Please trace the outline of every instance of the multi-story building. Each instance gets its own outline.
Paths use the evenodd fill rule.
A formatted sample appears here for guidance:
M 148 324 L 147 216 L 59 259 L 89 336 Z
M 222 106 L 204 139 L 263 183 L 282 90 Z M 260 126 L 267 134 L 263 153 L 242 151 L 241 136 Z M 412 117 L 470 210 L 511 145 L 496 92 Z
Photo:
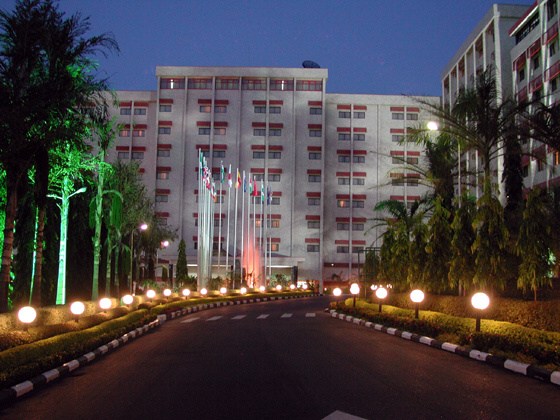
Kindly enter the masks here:
M 534 3 L 518 21 L 511 27 L 509 32 L 511 40 L 515 43 L 511 50 L 512 80 L 513 92 L 517 101 L 540 101 L 546 105 L 551 106 L 557 104 L 560 99 L 559 83 L 560 79 L 560 60 L 558 31 L 559 25 L 558 0 L 542 0 Z M 559 153 L 548 149 L 537 141 L 524 139 L 524 149 L 533 156 L 523 156 L 522 165 L 525 187 L 528 188 L 532 186 L 547 187 L 551 185 L 560 183 L 559 168 L 560 160 Z
M 268 184 L 272 191 L 267 229 L 271 258 L 272 273 L 297 274 L 300 280 L 348 280 L 358 275 L 358 260 L 364 261 L 363 249 L 370 246 L 381 246 L 376 240 L 380 232 L 370 229 L 376 203 L 392 198 L 410 203 L 426 191 L 411 174 L 399 169 L 405 160 L 416 164 L 421 158 L 421 147 L 399 143 L 409 126 L 419 124 L 427 118 L 413 98 L 399 95 L 326 94 L 328 70 L 304 68 L 165 67 L 156 67 L 157 91 L 117 91 L 120 104 L 114 111 L 123 127 L 110 158 L 141 160 L 141 172 L 148 189 L 154 193 L 157 213 L 163 222 L 178 228 L 179 239 L 160 252 L 160 258 L 171 264 L 176 263 L 178 240 L 185 239 L 189 265 L 196 265 L 197 241 L 198 150 L 202 150 L 217 180 L 222 166 L 250 173 Z M 218 184 L 218 199 L 214 224 L 215 248 L 229 249 L 231 267 L 234 254 L 241 263 L 241 233 L 237 235 L 236 247 L 231 232 L 228 246 L 226 231 L 233 229 L 235 208 L 231 207 L 229 220 L 227 208 L 229 189 L 226 184 Z M 214 256 L 213 276 L 226 274 L 225 259 Z M 440 97 L 422 97 L 439 104 Z

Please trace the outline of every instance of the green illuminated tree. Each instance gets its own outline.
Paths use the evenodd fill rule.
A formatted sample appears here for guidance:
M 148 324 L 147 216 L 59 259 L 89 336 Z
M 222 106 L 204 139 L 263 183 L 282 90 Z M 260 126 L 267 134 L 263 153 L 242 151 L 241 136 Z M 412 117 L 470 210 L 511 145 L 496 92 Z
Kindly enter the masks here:
M 475 255 L 472 249 L 476 235 L 473 224 L 477 209 L 475 197 L 471 195 L 468 191 L 464 191 L 461 196 L 460 203 L 457 207 L 451 227 L 453 231 L 453 238 L 451 244 L 451 250 L 452 254 L 450 263 L 449 276 L 450 284 L 454 287 L 459 287 L 460 290 L 471 285 L 475 274 Z
M 439 196 L 435 201 L 432 215 L 428 223 L 428 230 L 426 236 L 426 257 L 423 275 L 423 283 L 429 286 L 431 290 L 442 291 L 448 289 L 449 285 L 448 275 L 449 271 L 449 262 L 451 258 L 451 245 L 453 234 L 449 221 L 450 216 L 450 212 L 443 207 L 443 199 Z
M 36 154 L 41 150 L 48 150 L 69 139 L 53 135 L 53 130 L 63 126 L 66 121 L 85 118 L 79 109 L 95 100 L 95 93 L 107 89 L 106 81 L 97 79 L 91 57 L 95 53 L 117 48 L 114 39 L 108 35 L 84 38 L 89 29 L 89 21 L 76 14 L 66 19 L 51 0 L 22 0 L 17 2 L 13 14 L 0 10 L 0 163 L 6 172 L 7 200 L 0 280 L 0 313 L 8 310 L 8 289 L 10 274 L 14 223 L 18 201 L 18 188 L 21 178 L 34 163 Z M 84 138 L 78 135 L 74 140 L 80 144 Z
M 178 257 L 177 264 L 176 281 L 178 285 L 187 283 L 188 279 L 188 272 L 186 254 L 186 247 L 185 242 L 182 238 L 179 243 L 178 250 Z

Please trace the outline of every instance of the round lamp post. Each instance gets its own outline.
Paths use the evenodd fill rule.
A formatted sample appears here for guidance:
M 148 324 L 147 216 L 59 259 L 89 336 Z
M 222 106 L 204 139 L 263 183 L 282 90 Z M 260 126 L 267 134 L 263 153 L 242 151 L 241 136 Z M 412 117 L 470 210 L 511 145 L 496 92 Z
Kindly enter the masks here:
M 433 121 L 429 121 L 427 124 L 427 126 L 428 130 L 433 131 L 437 131 L 439 128 L 437 122 Z
M 386 298 L 388 294 L 387 289 L 383 288 L 384 287 L 381 287 L 377 288 L 375 293 L 377 298 L 379 299 L 379 312 L 383 311 L 382 310 L 382 300 Z
M 278 292 L 282 291 L 282 286 L 281 285 L 277 285 L 276 288 L 276 289 Z
M 187 299 L 188 299 L 191 292 L 190 291 L 188 288 L 185 288 L 182 292 L 183 296 Z
M 200 294 L 204 296 L 206 296 L 208 292 L 209 291 L 205 288 L 203 288 L 200 290 Z
M 333 295 L 338 298 L 339 297 L 340 297 L 342 293 L 341 289 L 337 287 L 333 291 Z M 338 307 L 338 300 L 335 301 L 337 305 Z
M 246 294 L 247 292 L 247 288 L 243 287 L 241 287 L 240 292 L 242 295 Z
M 122 301 L 125 305 L 129 306 L 133 301 L 133 296 L 131 295 L 126 295 L 122 297 Z
M 173 292 L 169 289 L 165 289 L 163 292 L 164 296 L 166 297 L 170 297 L 170 296 L 172 293 Z
M 156 295 L 156 292 L 153 290 L 151 289 L 147 291 L 146 295 L 150 300 L 151 302 L 152 300 Z
M 112 304 L 111 300 L 108 298 L 103 298 L 99 301 L 99 305 L 101 309 L 105 312 L 109 309 L 111 308 Z
M 293 290 L 295 289 L 295 285 L 293 284 L 290 285 L 290 290 L 294 291 Z
M 415 318 L 418 319 L 419 317 L 419 307 L 420 303 L 424 300 L 424 294 L 421 290 L 417 289 L 411 292 L 410 296 L 411 300 L 415 303 Z
M 260 292 L 263 293 L 264 293 L 266 289 L 265 286 L 260 286 L 259 289 Z
M 303 289 L 306 290 L 307 290 L 308 287 L 306 283 L 305 282 L 302 286 Z
M 487 308 L 490 302 L 489 297 L 484 293 L 481 292 L 474 294 L 472 298 L 471 297 L 471 302 L 474 308 L 477 309 L 476 314 L 476 332 L 480 332 L 480 326 L 481 322 L 480 315 L 481 311 Z
M 226 287 L 221 287 L 220 289 L 220 293 L 223 295 L 224 295 L 228 292 L 227 291 Z
M 36 311 L 33 307 L 27 306 L 22 308 L 18 311 L 18 319 L 23 323 L 24 327 L 24 331 L 28 331 L 28 327 L 30 323 L 31 323 L 36 319 L 36 315 L 37 315 Z
M 71 313 L 75 315 L 75 321 L 79 323 L 79 318 L 81 314 L 85 311 L 85 306 L 82 302 L 78 301 L 75 302 L 70 305 L 70 309 Z
M 357 306 L 356 305 L 356 296 L 359 294 L 360 290 L 359 286 L 357 283 L 353 283 L 350 287 L 350 291 L 353 296 L 353 307 Z

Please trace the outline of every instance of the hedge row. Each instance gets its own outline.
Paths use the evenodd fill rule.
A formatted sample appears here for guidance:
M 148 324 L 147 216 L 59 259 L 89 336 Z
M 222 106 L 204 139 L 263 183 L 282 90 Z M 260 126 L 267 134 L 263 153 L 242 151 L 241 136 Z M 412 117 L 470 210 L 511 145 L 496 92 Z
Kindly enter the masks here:
M 139 310 L 119 318 L 108 321 L 94 327 L 79 331 L 66 333 L 28 344 L 9 349 L 0 353 L 0 389 L 11 386 L 45 371 L 61 365 L 94 350 L 100 346 L 120 337 L 126 333 L 153 320 L 157 317 L 145 310 Z
M 536 302 L 505 298 L 493 298 L 488 309 L 483 311 L 483 318 L 509 322 L 531 328 L 555 332 L 560 332 L 560 300 Z M 476 316 L 475 311 L 470 302 L 470 297 L 442 296 L 426 294 L 425 300 L 421 304 L 421 309 L 442 313 L 458 317 L 468 317 L 472 318 Z M 401 293 L 390 293 L 386 300 L 389 305 L 412 310 L 414 306 L 410 299 L 409 294 Z M 372 302 L 376 302 L 375 297 Z
M 467 346 L 477 350 L 492 353 L 502 352 L 518 355 L 522 358 L 531 358 L 537 364 L 543 366 L 552 365 L 556 368 L 560 367 L 560 333 L 550 332 L 529 328 L 503 321 L 482 320 L 480 333 L 475 332 L 475 319 L 458 317 L 431 311 L 420 311 L 420 320 L 414 319 L 414 310 L 410 309 L 397 308 L 389 305 L 382 305 L 383 312 L 379 313 L 377 304 L 371 304 L 357 300 L 355 309 L 352 305 L 352 298 L 343 303 L 331 304 L 331 308 L 336 308 L 340 311 L 372 322 L 445 341 L 453 340 L 457 344 Z

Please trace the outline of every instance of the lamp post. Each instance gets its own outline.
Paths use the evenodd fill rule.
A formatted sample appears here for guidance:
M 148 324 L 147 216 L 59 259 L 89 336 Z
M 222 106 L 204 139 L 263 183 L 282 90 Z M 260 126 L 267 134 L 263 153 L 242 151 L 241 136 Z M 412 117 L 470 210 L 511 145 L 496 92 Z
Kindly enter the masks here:
M 156 249 L 156 259 L 154 269 L 154 275 L 156 278 L 157 280 L 157 269 L 159 262 L 159 249 L 165 248 L 169 246 L 169 241 L 167 240 L 165 240 L 160 243 L 161 247 Z M 162 278 L 163 276 L 163 271 L 162 273 Z
M 25 306 L 18 311 L 18 319 L 23 323 L 24 327 L 24 331 L 28 331 L 28 325 L 34 321 L 37 315 L 36 311 L 33 307 L 29 306 Z
M 108 298 L 104 298 L 99 301 L 99 305 L 101 309 L 105 312 L 109 309 L 111 308 L 112 304 L 111 300 Z
M 188 299 L 191 292 L 190 291 L 188 288 L 185 288 L 182 293 L 186 300 L 187 299 Z
M 424 299 L 424 294 L 421 290 L 417 289 L 411 292 L 410 296 L 411 300 L 415 303 L 415 318 L 419 320 L 419 305 Z
M 384 287 L 380 287 L 376 289 L 375 293 L 377 297 L 379 300 L 379 311 L 381 314 L 382 310 L 382 300 L 386 298 L 388 294 L 387 289 L 383 288 Z
M 75 315 L 75 321 L 79 323 L 79 318 L 81 314 L 85 311 L 85 306 L 82 302 L 78 301 L 75 302 L 70 305 L 70 309 L 71 313 Z
M 471 302 L 474 308 L 477 309 L 476 314 L 476 332 L 480 332 L 481 318 L 480 320 L 481 311 L 487 308 L 490 302 L 489 297 L 484 293 L 481 292 L 474 294 L 472 298 L 471 297 Z
M 129 289 L 130 293 L 133 293 L 133 282 L 134 284 L 133 277 L 133 260 L 134 250 L 133 246 L 134 242 L 133 240 L 134 236 L 134 232 L 139 231 L 145 231 L 148 227 L 147 223 L 142 223 L 139 227 L 132 229 L 131 233 L 130 244 L 130 268 Z
M 147 291 L 146 296 L 150 299 L 150 303 L 155 296 L 156 296 L 156 292 L 155 291 L 150 289 L 150 290 Z
M 133 301 L 133 296 L 131 295 L 126 295 L 122 297 L 122 301 L 127 307 L 131 305 Z
M 353 296 L 353 306 L 355 309 L 356 305 L 356 297 L 359 293 L 360 292 L 360 288 L 358 284 L 357 283 L 353 283 L 350 287 L 350 291 Z
M 333 291 L 333 295 L 338 298 L 339 297 L 340 297 L 342 293 L 341 289 L 337 287 Z M 335 300 L 337 308 L 338 306 L 339 301 L 337 300 Z

